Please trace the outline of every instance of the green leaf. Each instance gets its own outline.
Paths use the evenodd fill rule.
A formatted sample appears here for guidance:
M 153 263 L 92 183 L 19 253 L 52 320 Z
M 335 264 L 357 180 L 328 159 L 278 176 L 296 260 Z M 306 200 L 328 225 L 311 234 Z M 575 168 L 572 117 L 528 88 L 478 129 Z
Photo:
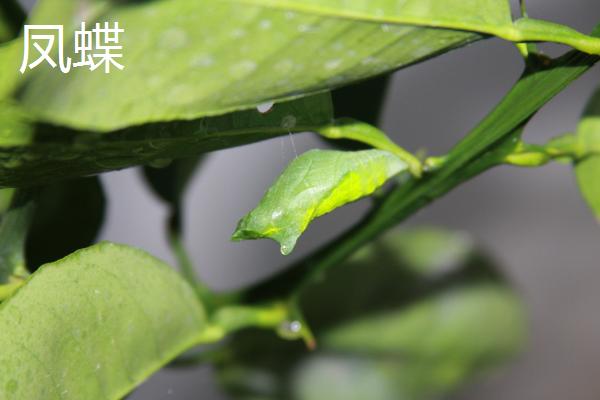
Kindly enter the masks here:
M 600 156 L 591 156 L 577 163 L 575 167 L 575 171 L 580 190 L 587 203 L 594 213 L 600 223 Z
M 159 168 L 147 166 L 142 169 L 146 181 L 155 194 L 168 204 L 170 213 L 166 225 L 166 233 L 171 249 L 175 256 L 182 275 L 193 285 L 208 311 L 212 311 L 214 298 L 212 290 L 198 279 L 194 265 L 184 245 L 184 222 L 183 195 L 188 183 L 201 160 L 201 156 L 172 161 L 167 167 Z
M 31 117 L 19 105 L 9 100 L 0 100 L 0 148 L 11 149 L 12 152 L 16 147 L 23 146 L 28 146 L 32 141 L 35 133 L 35 129 Z
M 593 54 L 600 54 L 600 41 L 596 39 L 582 34 L 568 27 L 547 21 L 522 18 L 513 23 L 511 13 L 510 2 L 506 0 L 409 0 L 399 3 L 393 0 L 378 0 L 366 2 L 358 0 L 241 0 L 242 2 L 313 14 L 391 23 L 462 30 L 497 36 L 513 42 L 546 41 L 566 44 L 585 52 Z
M 421 177 L 422 169 L 421 162 L 413 155 L 396 144 L 382 131 L 370 124 L 347 118 L 343 118 L 336 121 L 332 124 L 319 129 L 318 133 L 329 139 L 348 139 L 361 142 L 378 149 L 385 150 L 394 154 L 407 163 L 411 173 L 417 177 Z
M 8 97 L 15 90 L 19 83 L 21 78 L 19 71 L 20 62 L 19 58 L 22 54 L 22 40 L 17 39 L 9 42 L 0 44 L 0 75 L 3 79 L 0 79 L 0 101 Z
M 360 399 L 385 400 L 391 399 L 420 400 L 438 399 L 510 357 L 520 349 L 524 334 L 523 316 L 518 299 L 487 259 L 474 251 L 471 240 L 463 234 L 455 234 L 430 228 L 387 235 L 381 240 L 363 248 L 347 261 L 330 271 L 301 294 L 301 309 L 316 336 L 317 351 L 309 351 L 299 343 L 279 341 L 272 335 L 256 331 L 244 331 L 234 335 L 229 356 L 218 363 L 218 375 L 222 384 L 235 399 L 356 400 Z M 413 254 L 405 255 L 403 249 L 409 249 Z M 261 349 L 261 356 L 256 358 L 256 349 Z
M 600 154 L 600 88 L 598 88 L 593 95 L 587 104 L 577 130 L 577 136 L 580 156 L 584 157 L 591 154 Z
M 0 306 L 0 399 L 119 400 L 152 373 L 183 351 L 196 344 L 205 326 L 205 313 L 190 286 L 165 264 L 141 251 L 126 246 L 109 243 L 103 243 L 79 251 L 57 262 L 46 265 L 32 275 L 25 285 Z
M 368 150 L 353 152 L 322 150 L 311 150 L 292 161 L 277 180 L 266 193 L 258 206 L 240 221 L 232 239 L 237 241 L 249 239 L 268 238 L 275 240 L 280 244 L 281 253 L 287 256 L 293 249 L 297 240 L 312 220 L 350 202 L 371 194 L 390 178 L 408 169 L 406 163 L 387 151 L 377 150 Z
M 30 224 L 34 208 L 31 193 L 23 191 L 8 191 L 5 189 L 1 195 L 10 198 L 10 207 L 0 216 L 0 285 L 10 283 L 12 279 L 15 275 L 26 275 L 25 256 L 25 240 Z
M 201 161 L 199 157 L 182 159 L 171 162 L 168 166 L 160 168 L 149 166 L 144 166 L 143 173 L 146 181 L 157 196 L 175 208 L 179 208 L 181 204 L 183 194 L 190 179 Z
M 577 131 L 576 135 L 577 139 L 578 151 L 581 158 L 575 165 L 575 172 L 581 193 L 588 204 L 594 213 L 596 218 L 600 220 L 600 89 L 598 89 L 591 98 L 587 105 Z
M 122 63 L 126 69 L 108 74 L 98 73 L 79 68 L 66 75 L 47 68 L 34 71 L 20 98 L 45 121 L 84 129 L 111 130 L 135 124 L 178 119 L 191 119 L 251 108 L 265 102 L 280 101 L 327 90 L 400 68 L 466 44 L 490 34 L 516 41 L 549 40 L 568 44 L 584 51 L 600 53 L 600 41 L 554 24 L 526 20 L 517 25 L 512 23 L 509 2 L 505 0 L 411 0 L 399 4 L 394 0 L 365 1 L 317 0 L 213 0 L 201 2 L 182 0 L 142 2 L 115 2 L 97 17 L 103 21 L 117 21 L 124 29 Z M 87 2 L 72 0 L 72 4 L 81 3 L 83 10 Z
M 202 3 L 184 0 L 135 3 L 114 2 L 97 17 L 105 21 L 118 21 L 124 29 L 122 62 L 126 69 L 109 74 L 95 73 L 79 68 L 68 74 L 60 74 L 47 68 L 34 74 L 23 92 L 22 100 L 45 120 L 74 127 L 98 130 L 111 130 L 134 124 L 177 119 L 191 119 L 255 107 L 261 103 L 288 99 L 329 89 L 399 68 L 482 38 L 482 34 L 491 34 L 517 41 L 534 40 L 556 40 L 589 52 L 600 52 L 600 41 L 572 31 L 566 32 L 560 26 L 526 21 L 518 25 L 512 23 L 509 4 L 507 0 L 431 0 L 426 3 L 416 0 L 400 3 L 390 0 L 372 2 L 332 0 L 327 1 L 229 0 L 209 0 Z M 74 20 L 82 19 L 80 15 L 73 15 Z M 34 15 L 34 20 L 44 19 Z
M 381 76 L 370 79 L 337 89 L 332 92 L 332 98 L 336 117 L 348 117 L 374 125 L 378 125 L 382 115 L 384 103 L 391 78 L 391 74 L 386 74 Z M 356 99 L 361 99 L 361 101 L 356 101 Z
M 405 220 L 432 202 L 468 180 L 497 165 L 502 164 L 507 154 L 504 150 L 497 153 L 498 147 L 506 149 L 510 153 L 514 147 L 507 143 L 512 139 L 518 142 L 523 127 L 532 116 L 558 93 L 600 61 L 600 57 L 587 55 L 577 51 L 572 51 L 537 69 L 526 69 L 520 79 L 495 108 L 445 156 L 437 159 L 426 179 L 410 179 L 405 184 L 396 186 L 378 202 L 378 206 L 350 231 L 329 242 L 293 266 L 248 290 L 248 295 L 257 300 L 267 300 L 276 296 L 292 292 L 339 264 L 359 248 L 383 232 Z M 594 29 L 594 35 L 600 36 L 600 24 Z
M 284 100 L 319 92 L 395 69 L 479 39 L 480 35 L 467 32 L 422 28 L 408 25 L 396 26 L 359 20 L 283 10 L 236 1 L 213 0 L 201 2 L 180 0 L 135 3 L 115 2 L 110 9 L 97 18 L 103 21 L 117 21 L 126 31 L 122 37 L 124 70 L 104 74 L 78 68 L 65 75 L 48 68 L 38 68 L 32 72 L 22 92 L 22 101 L 43 119 L 52 123 L 93 130 L 112 130 L 135 124 L 178 119 L 192 119 L 256 107 L 261 103 Z
M 271 112 L 263 114 L 256 110 L 251 110 L 191 121 L 181 121 L 137 126 L 110 133 L 85 132 L 66 129 L 43 124 L 32 124 L 30 116 L 22 109 L 11 103 L 0 103 L 0 187 L 46 184 L 50 181 L 72 177 L 84 176 L 142 164 L 163 164 L 174 158 L 196 157 L 200 153 L 236 146 L 275 137 L 282 134 L 311 130 L 331 122 L 332 118 L 330 94 L 322 94 L 276 105 Z M 36 142 L 30 143 L 34 136 Z
M 36 205 L 31 227 L 27 237 L 26 250 L 27 265 L 34 269 L 48 262 L 55 261 L 68 255 L 76 250 L 90 245 L 94 241 L 103 222 L 105 207 L 105 198 L 99 178 L 93 177 L 60 182 L 40 188 L 36 198 Z

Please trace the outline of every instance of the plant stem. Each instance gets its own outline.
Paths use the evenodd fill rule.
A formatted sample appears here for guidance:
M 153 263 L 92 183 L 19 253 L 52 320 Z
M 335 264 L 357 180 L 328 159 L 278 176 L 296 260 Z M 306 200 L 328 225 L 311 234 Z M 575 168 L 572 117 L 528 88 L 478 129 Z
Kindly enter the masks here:
M 490 159 L 485 158 L 497 147 L 504 144 L 507 139 L 518 142 L 518 137 L 514 137 L 522 127 L 541 107 L 598 61 L 600 57 L 587 55 L 577 52 L 571 52 L 556 60 L 546 69 L 534 71 L 527 69 L 520 79 L 495 109 L 461 141 L 453 148 L 438 168 L 418 179 L 412 179 L 405 184 L 394 189 L 370 214 L 352 229 L 333 242 L 317 251 L 305 260 L 280 274 L 248 290 L 246 294 L 248 302 L 284 296 L 297 296 L 305 286 L 322 276 L 329 269 L 337 265 L 359 248 L 383 232 L 399 223 L 434 200 L 440 197 L 466 180 L 502 162 L 504 156 Z
M 182 275 L 194 289 L 208 312 L 212 311 L 214 301 L 213 300 L 214 295 L 211 289 L 202 282 L 197 276 L 194 265 L 185 248 L 183 241 L 181 217 L 181 206 L 175 206 L 172 211 L 168 227 L 167 235 L 169 244 L 177 260 L 178 265 Z

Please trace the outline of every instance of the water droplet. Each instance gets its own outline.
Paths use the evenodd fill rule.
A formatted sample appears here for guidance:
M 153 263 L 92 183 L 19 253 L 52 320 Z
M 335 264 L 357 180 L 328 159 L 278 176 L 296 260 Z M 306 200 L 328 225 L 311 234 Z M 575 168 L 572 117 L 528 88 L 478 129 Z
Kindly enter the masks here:
M 230 71 L 231 74 L 235 77 L 241 77 L 254 71 L 257 67 L 257 66 L 256 62 L 249 60 L 244 60 L 231 66 Z
M 245 30 L 239 28 L 234 30 L 231 33 L 231 37 L 236 38 L 241 38 L 245 36 L 246 34 Z
M 361 61 L 361 64 L 366 65 L 370 64 L 374 64 L 377 63 L 377 59 L 374 57 L 367 57 Z
M 293 129 L 296 125 L 296 123 L 297 121 L 295 117 L 291 115 L 286 115 L 282 120 L 281 124 L 282 128 L 289 130 Z
M 298 31 L 303 33 L 312 31 L 314 29 L 313 26 L 312 26 L 308 24 L 299 24 L 297 28 Z
M 204 68 L 209 67 L 214 64 L 214 59 L 211 55 L 205 54 L 200 55 L 196 56 L 190 61 L 190 65 L 194 67 L 200 67 Z
M 332 49 L 339 51 L 344 49 L 345 45 L 343 42 L 339 41 L 337 41 L 332 45 Z
M 271 28 L 272 24 L 271 20 L 265 19 L 263 20 L 261 20 L 259 24 L 259 27 L 264 30 L 267 30 Z
M 150 87 L 157 87 L 161 85 L 163 81 L 161 76 L 159 75 L 155 75 L 148 78 L 147 82 Z
M 271 213 L 271 219 L 276 219 L 280 217 L 283 213 L 283 210 L 281 209 L 277 209 Z
M 293 320 L 295 321 L 285 321 L 281 323 L 277 330 L 278 334 L 283 338 L 292 340 L 297 339 L 301 337 L 302 325 L 300 321 Z
M 283 74 L 288 73 L 294 68 L 294 62 L 288 59 L 283 59 L 275 64 L 275 69 L 279 70 L 277 71 Z
M 262 114 L 266 113 L 272 110 L 274 103 L 273 101 L 269 101 L 271 102 L 266 102 L 258 105 L 256 110 Z
M 188 36 L 186 32 L 180 28 L 174 27 L 168 29 L 161 34 L 159 41 L 159 45 L 164 48 L 175 49 L 179 49 L 186 46 L 188 42 Z
M 192 86 L 185 84 L 179 84 L 172 87 L 169 91 L 167 95 L 169 102 L 173 104 L 188 104 L 192 102 L 196 99 L 198 94 L 197 90 Z
M 332 59 L 334 60 L 330 60 L 325 63 L 325 68 L 329 70 L 332 70 L 337 68 L 341 65 L 342 61 L 341 59 Z

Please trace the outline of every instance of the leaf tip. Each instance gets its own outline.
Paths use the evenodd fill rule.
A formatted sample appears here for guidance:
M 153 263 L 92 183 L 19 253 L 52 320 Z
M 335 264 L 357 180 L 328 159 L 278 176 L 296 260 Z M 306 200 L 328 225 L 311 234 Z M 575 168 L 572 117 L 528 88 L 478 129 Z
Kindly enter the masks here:
M 280 245 L 280 251 L 282 255 L 286 256 L 290 254 L 293 250 L 295 246 L 295 239 L 294 241 L 288 240 L 281 240 L 273 239 L 276 240 Z

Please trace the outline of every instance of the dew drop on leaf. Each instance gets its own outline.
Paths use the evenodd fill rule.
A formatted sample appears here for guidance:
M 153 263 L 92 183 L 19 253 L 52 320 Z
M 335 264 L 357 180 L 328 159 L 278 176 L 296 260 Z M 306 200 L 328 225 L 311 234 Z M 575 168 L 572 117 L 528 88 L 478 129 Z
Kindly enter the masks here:
M 278 327 L 277 331 L 280 336 L 285 339 L 293 340 L 297 339 L 301 337 L 302 325 L 301 321 L 294 320 L 292 321 L 285 321 Z
M 266 113 L 272 110 L 274 103 L 273 101 L 269 101 L 271 102 L 266 102 L 258 105 L 256 110 L 262 114 Z

